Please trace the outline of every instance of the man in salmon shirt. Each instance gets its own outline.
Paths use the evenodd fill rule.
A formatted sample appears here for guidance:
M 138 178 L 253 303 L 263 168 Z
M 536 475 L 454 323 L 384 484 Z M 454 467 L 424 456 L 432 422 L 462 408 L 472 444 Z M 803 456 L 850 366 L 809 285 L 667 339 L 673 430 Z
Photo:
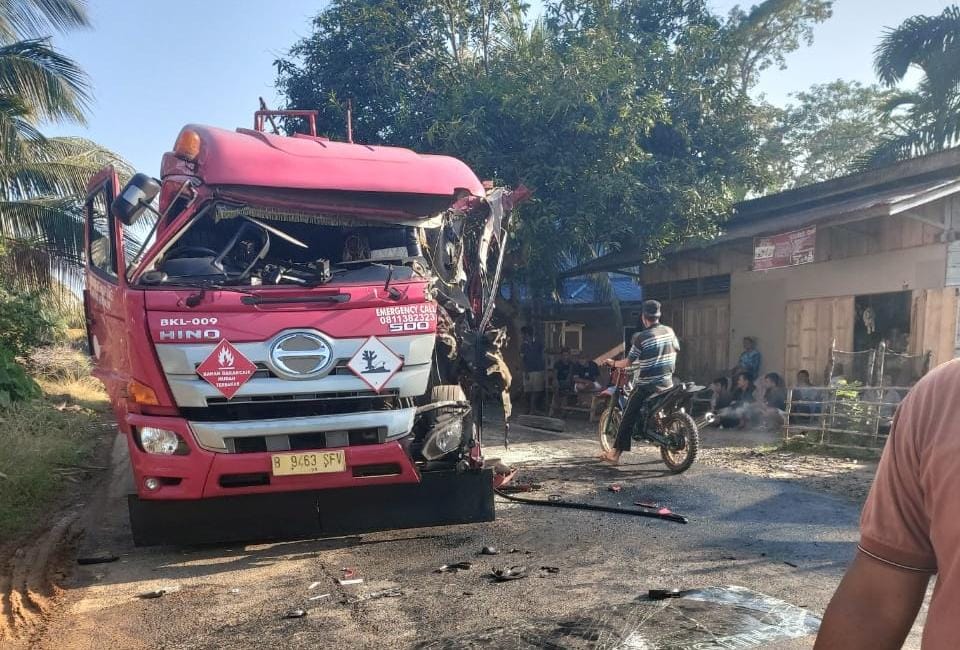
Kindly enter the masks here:
M 921 606 L 931 575 L 938 574 L 924 629 L 922 645 L 925 650 L 960 648 L 960 399 L 960 359 L 942 365 L 923 378 L 908 394 L 896 414 L 861 520 L 861 539 L 855 559 L 845 575 L 825 613 L 815 650 L 900 649 Z

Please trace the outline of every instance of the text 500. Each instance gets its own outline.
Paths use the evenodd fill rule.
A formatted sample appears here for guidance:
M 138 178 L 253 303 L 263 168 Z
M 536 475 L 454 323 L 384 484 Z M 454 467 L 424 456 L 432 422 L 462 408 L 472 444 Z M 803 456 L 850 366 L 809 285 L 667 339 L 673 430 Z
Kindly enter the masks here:
M 425 321 L 415 321 L 417 322 L 395 323 L 389 324 L 389 331 L 392 333 L 398 333 L 416 331 L 426 331 L 430 329 L 430 323 Z

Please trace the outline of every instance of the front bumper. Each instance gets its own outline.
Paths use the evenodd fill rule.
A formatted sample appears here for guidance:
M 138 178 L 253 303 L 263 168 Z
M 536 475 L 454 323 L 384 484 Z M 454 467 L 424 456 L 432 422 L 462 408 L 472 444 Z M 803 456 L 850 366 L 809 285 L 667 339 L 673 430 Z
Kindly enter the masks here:
M 341 447 L 345 454 L 346 468 L 345 472 L 291 476 L 272 476 L 271 471 L 272 453 L 217 453 L 200 447 L 188 422 L 182 418 L 129 414 L 126 421 L 132 433 L 127 437 L 131 464 L 138 496 L 142 500 L 190 500 L 243 495 L 364 487 L 382 485 L 417 484 L 421 478 L 399 439 L 377 444 Z M 189 454 L 166 456 L 149 454 L 141 450 L 134 439 L 136 429 L 145 426 L 162 428 L 177 432 L 189 448 Z M 152 491 L 145 489 L 144 481 L 150 477 L 160 479 L 160 487 Z
M 338 536 L 394 529 L 476 523 L 494 520 L 493 470 L 459 473 L 454 471 L 424 472 L 421 482 L 396 485 L 382 485 L 302 491 L 280 494 L 257 494 L 185 501 L 146 500 L 130 494 L 128 503 L 135 545 L 223 543 L 229 542 L 301 539 Z

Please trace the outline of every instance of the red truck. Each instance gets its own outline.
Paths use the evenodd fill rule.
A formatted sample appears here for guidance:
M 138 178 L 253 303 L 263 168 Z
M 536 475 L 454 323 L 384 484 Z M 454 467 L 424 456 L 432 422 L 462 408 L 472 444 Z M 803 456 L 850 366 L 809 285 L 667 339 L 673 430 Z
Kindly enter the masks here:
M 487 189 L 464 163 L 450 157 L 421 155 L 405 149 L 338 142 L 317 136 L 312 113 L 278 113 L 310 121 L 310 133 L 286 136 L 264 133 L 264 118 L 279 112 L 260 112 L 252 129 L 227 130 L 190 124 L 182 129 L 171 152 L 164 154 L 159 180 L 138 173 L 121 189 L 115 169 L 107 168 L 90 181 L 86 201 L 86 285 L 84 296 L 90 350 L 128 448 L 135 493 L 129 496 L 130 525 L 137 545 L 329 536 L 387 529 L 482 521 L 493 519 L 493 471 L 484 468 L 478 416 L 484 395 L 507 392 L 510 378 L 500 355 L 506 336 L 490 324 L 508 218 L 520 193 Z M 145 212 L 155 213 L 156 223 L 141 247 L 131 231 Z

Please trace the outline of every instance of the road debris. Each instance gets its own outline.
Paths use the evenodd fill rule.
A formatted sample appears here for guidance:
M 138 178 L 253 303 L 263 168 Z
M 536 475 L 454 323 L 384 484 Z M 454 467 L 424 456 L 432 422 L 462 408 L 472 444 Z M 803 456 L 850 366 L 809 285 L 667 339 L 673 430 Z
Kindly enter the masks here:
M 489 555 L 491 556 L 500 554 L 500 551 L 496 547 L 492 546 L 485 546 L 481 548 L 480 553 L 482 555 Z
M 383 598 L 400 597 L 404 595 L 402 588 L 398 587 L 394 587 L 357 596 L 354 600 L 354 602 L 360 602 L 370 600 Z
M 518 493 L 522 493 L 534 491 L 542 489 L 542 485 L 535 483 L 519 483 L 521 484 L 505 485 L 499 488 L 500 491 L 511 494 Z
M 612 484 L 608 487 L 608 491 L 612 492 L 617 493 L 621 492 L 622 488 L 623 487 L 619 484 Z
M 551 566 L 540 566 L 540 570 L 544 571 L 549 574 L 557 574 L 561 571 L 559 567 Z
M 670 598 L 679 598 L 686 594 L 686 591 L 678 589 L 650 589 L 648 592 L 648 598 L 652 600 L 662 600 Z
M 343 567 L 341 570 L 343 575 L 340 577 L 343 579 L 350 579 L 356 577 L 356 569 L 352 567 Z
M 311 601 L 318 601 L 329 597 L 332 595 L 329 593 L 324 593 L 326 594 L 322 594 L 310 597 L 306 600 Z
M 495 582 L 503 582 L 521 579 L 527 577 L 527 567 L 523 566 L 511 566 L 513 567 L 501 568 L 495 568 L 491 570 L 491 574 L 493 577 Z
M 365 581 L 361 578 L 353 578 L 349 579 L 337 579 L 337 583 L 342 586 L 345 586 L 362 584 Z
M 312 583 L 308 586 L 308 590 L 312 590 L 318 587 L 322 584 L 320 581 L 316 581 Z
M 297 608 L 288 611 L 281 617 L 284 619 L 297 619 L 305 617 L 308 613 L 303 609 Z
M 103 553 L 99 554 L 77 558 L 77 565 L 91 565 L 114 562 L 119 560 L 119 556 L 111 553 Z
M 799 568 L 798 565 L 788 561 L 784 561 L 784 564 L 791 567 L 795 568 Z
M 137 597 L 141 599 L 155 599 L 159 598 L 170 592 L 166 589 L 158 589 L 140 593 Z
M 688 523 L 688 519 L 665 508 L 661 508 L 657 510 L 647 509 L 638 510 L 576 502 L 566 501 L 558 495 L 549 495 L 547 500 L 533 499 L 507 494 L 498 490 L 494 490 L 497 495 L 508 500 L 531 505 L 558 507 L 570 509 L 632 515 L 662 519 L 684 524 Z
M 468 570 L 472 568 L 472 563 L 467 561 L 464 561 L 452 564 L 445 564 L 435 570 L 435 573 L 455 573 L 461 570 Z

